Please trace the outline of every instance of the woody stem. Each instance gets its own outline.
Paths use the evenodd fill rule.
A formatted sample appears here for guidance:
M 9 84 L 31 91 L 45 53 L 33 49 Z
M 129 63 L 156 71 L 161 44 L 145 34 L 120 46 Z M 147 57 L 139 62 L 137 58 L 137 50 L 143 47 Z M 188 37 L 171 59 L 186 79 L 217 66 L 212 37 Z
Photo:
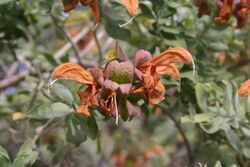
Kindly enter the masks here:
M 194 159 L 190 144 L 187 137 L 182 128 L 179 121 L 169 112 L 167 111 L 165 112 L 163 113 L 165 113 L 169 116 L 168 117 L 172 120 L 176 127 L 183 139 L 188 155 L 189 160 L 189 164 L 193 162 Z

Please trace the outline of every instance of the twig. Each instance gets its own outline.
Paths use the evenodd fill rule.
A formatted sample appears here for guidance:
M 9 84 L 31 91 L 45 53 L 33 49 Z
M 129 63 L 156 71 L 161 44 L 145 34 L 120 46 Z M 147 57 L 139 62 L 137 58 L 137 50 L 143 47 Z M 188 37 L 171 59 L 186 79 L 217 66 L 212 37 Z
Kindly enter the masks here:
M 15 63 L 12 63 L 8 70 L 6 74 L 6 77 L 8 77 L 16 73 L 17 67 L 18 69 L 19 63 L 17 62 L 13 62 Z
M 56 26 L 56 27 L 62 31 L 67 39 L 70 43 L 72 47 L 75 52 L 76 60 L 77 58 L 78 64 L 79 64 L 83 66 L 83 63 L 81 59 L 79 50 L 76 43 L 73 42 L 71 37 L 67 31 L 66 28 L 59 24 L 58 21 L 57 17 L 52 13 L 50 14 L 52 15 L 50 15 Z
M 36 143 L 38 139 L 39 139 L 42 134 L 44 130 L 54 119 L 51 119 L 49 120 L 43 125 L 37 128 L 36 128 L 35 132 L 36 130 L 36 134 L 33 139 L 33 147 L 36 148 L 37 148 L 37 147 Z
M 95 28 L 95 30 L 93 32 L 95 42 L 99 52 L 99 61 L 98 59 L 99 64 L 100 66 L 103 60 L 103 56 L 102 49 L 99 42 L 97 35 L 97 28 Z
M 37 98 L 37 96 L 42 87 L 43 87 L 44 83 L 45 82 L 40 82 L 42 83 L 38 84 L 32 97 L 30 101 L 28 106 L 28 110 L 32 108 L 34 103 Z
M 69 42 L 68 41 L 65 45 L 54 54 L 55 59 L 59 62 L 57 63 L 60 63 L 59 59 L 71 48 L 72 44 Z M 83 30 L 79 32 L 76 36 L 72 38 L 72 42 L 76 44 L 85 36 L 86 36 L 89 31 L 88 29 L 83 29 Z
M 18 74 L 12 76 L 4 79 L 0 81 L 0 91 L 8 87 L 16 84 L 24 79 L 25 77 L 26 76 L 30 74 L 29 70 L 28 72 L 25 72 Z
M 81 54 L 81 57 L 88 53 L 95 44 L 95 42 L 93 38 L 84 49 L 85 50 L 81 51 L 80 56 Z M 100 39 L 105 35 L 104 31 L 99 32 L 101 33 L 97 33 L 97 38 Z
M 166 113 L 169 117 L 174 123 L 179 132 L 182 137 L 184 141 L 185 146 L 188 154 L 189 162 L 190 163 L 192 163 L 194 159 L 193 154 L 191 150 L 191 147 L 189 142 L 183 130 L 180 125 L 180 122 L 177 120 L 176 119 L 172 114 L 167 111 L 163 113 Z

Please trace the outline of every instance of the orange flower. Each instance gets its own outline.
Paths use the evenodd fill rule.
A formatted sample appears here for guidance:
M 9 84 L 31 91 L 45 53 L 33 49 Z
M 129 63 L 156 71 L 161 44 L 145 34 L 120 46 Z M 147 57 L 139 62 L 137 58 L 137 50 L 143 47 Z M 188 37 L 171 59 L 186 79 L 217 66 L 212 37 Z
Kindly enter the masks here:
M 143 86 L 135 90 L 134 93 L 144 93 L 145 96 L 149 103 L 150 104 L 157 104 L 163 100 L 164 98 L 165 91 L 165 87 L 163 85 L 160 80 L 160 74 L 166 74 L 173 77 L 179 81 L 180 77 L 179 71 L 175 63 L 189 63 L 193 62 L 193 60 L 191 54 L 186 50 L 182 48 L 171 48 L 163 52 L 158 56 L 151 58 L 151 54 L 149 52 L 141 50 L 138 51 L 135 58 L 135 64 L 137 68 L 136 70 L 135 70 L 139 78 L 141 78 L 142 82 L 143 82 Z
M 238 92 L 238 95 L 244 97 L 242 96 L 246 96 L 250 95 L 250 79 L 246 81 L 241 85 L 241 86 Z
M 77 113 L 80 114 L 87 116 L 90 116 L 89 109 L 89 107 L 96 106 L 98 106 L 98 102 L 95 96 L 96 92 L 96 88 L 97 84 L 94 80 L 94 78 L 89 71 L 86 70 L 79 65 L 74 63 L 65 63 L 56 68 L 53 72 L 51 76 L 56 79 L 66 79 L 73 80 L 81 84 L 87 85 L 88 86 L 86 90 L 82 92 L 79 92 L 79 94 L 81 101 L 84 104 L 77 109 Z
M 123 5 L 126 7 L 131 16 L 136 16 L 138 11 L 139 1 L 140 0 L 122 0 Z
M 64 12 L 68 12 L 77 7 L 77 6 L 80 2 L 83 6 L 90 6 L 91 9 L 93 13 L 95 21 L 98 22 L 99 22 L 100 14 L 98 3 L 98 1 L 96 0 L 62 0 L 62 1 L 64 8 Z
M 246 24 L 248 20 L 248 15 L 250 12 L 250 0 L 241 0 L 238 2 L 237 2 L 234 0 L 223 0 L 223 4 L 221 1 L 222 0 L 216 0 L 217 3 L 220 8 L 220 12 L 218 17 L 215 18 L 216 23 L 221 24 L 226 24 L 232 15 L 235 15 L 237 19 L 237 23 L 236 28 L 241 28 L 246 25 Z
M 219 16 L 215 18 L 216 23 L 221 24 L 223 24 L 227 23 L 227 22 L 233 14 L 235 9 L 235 4 L 234 0 L 223 0 L 223 4 L 221 8 L 220 9 Z
M 198 16 L 200 17 L 206 14 L 209 14 L 211 10 L 209 4 L 208 6 L 208 1 L 206 0 L 192 0 L 193 5 L 197 7 L 198 7 L 198 13 L 199 11 Z
M 250 12 L 250 0 L 241 0 L 240 4 L 237 7 L 236 15 L 237 19 L 237 23 L 238 21 L 236 28 L 241 28 L 245 26 L 248 20 L 248 15 Z

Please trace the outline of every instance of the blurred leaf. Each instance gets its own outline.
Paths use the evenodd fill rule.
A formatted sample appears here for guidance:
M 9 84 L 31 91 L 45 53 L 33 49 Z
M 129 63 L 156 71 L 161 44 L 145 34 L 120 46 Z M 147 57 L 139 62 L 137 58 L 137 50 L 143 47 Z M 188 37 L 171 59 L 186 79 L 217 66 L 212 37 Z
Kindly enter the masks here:
M 222 167 L 221 163 L 219 162 L 221 161 L 217 161 L 214 167 Z
M 1 5 L 15 1 L 13 0 L 1 0 L 0 2 L 0 6 Z
M 58 102 L 56 103 L 47 103 L 43 104 L 33 107 L 29 113 L 28 112 L 28 117 L 38 119 L 50 119 L 58 117 L 63 117 L 71 113 L 70 110 L 69 106 L 68 106 L 65 104 Z
M 6 150 L 0 145 L 0 161 L 1 167 L 10 167 L 10 158 Z
M 77 114 L 73 113 L 66 117 L 67 133 L 67 140 L 71 142 L 77 146 L 78 146 L 83 142 L 87 140 L 87 136 L 88 137 L 94 140 L 97 136 L 98 132 L 98 127 L 95 120 L 94 116 L 86 117 L 79 115 L 75 115 Z
M 234 131 L 227 125 L 226 125 L 222 127 L 230 144 L 239 154 L 242 154 L 241 148 L 242 150 L 241 143 L 240 139 Z
M 207 95 L 205 86 L 201 83 L 197 83 L 195 87 L 195 90 L 197 102 L 200 108 L 204 111 L 206 111 L 208 107 L 207 106 Z
M 62 102 L 66 102 L 68 105 L 72 105 L 74 100 L 73 96 L 69 89 L 67 88 L 63 85 L 58 83 L 54 83 L 51 87 L 51 89 L 50 87 L 51 93 L 52 95 L 56 95 Z
M 33 142 L 32 140 L 28 140 L 24 142 L 24 143 L 19 150 L 17 154 L 17 156 L 14 161 L 12 165 L 12 167 L 26 167 L 35 163 L 37 158 L 38 158 L 38 153 L 37 151 L 33 151 L 32 146 L 33 148 Z
M 192 119 L 188 116 L 181 117 L 181 122 L 184 123 L 198 123 L 205 122 L 209 122 L 211 121 L 209 117 L 206 113 L 200 113 L 202 114 L 198 114 L 194 115 L 194 117 Z

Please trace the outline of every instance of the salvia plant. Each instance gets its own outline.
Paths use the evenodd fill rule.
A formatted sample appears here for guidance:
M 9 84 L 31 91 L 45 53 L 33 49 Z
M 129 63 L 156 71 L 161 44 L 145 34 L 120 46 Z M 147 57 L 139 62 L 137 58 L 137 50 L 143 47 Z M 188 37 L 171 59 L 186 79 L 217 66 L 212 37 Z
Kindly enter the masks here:
M 0 0 L 0 167 L 116 167 L 159 167 L 164 166 L 213 167 L 250 167 L 250 32 L 250 0 L 52 0 Z

